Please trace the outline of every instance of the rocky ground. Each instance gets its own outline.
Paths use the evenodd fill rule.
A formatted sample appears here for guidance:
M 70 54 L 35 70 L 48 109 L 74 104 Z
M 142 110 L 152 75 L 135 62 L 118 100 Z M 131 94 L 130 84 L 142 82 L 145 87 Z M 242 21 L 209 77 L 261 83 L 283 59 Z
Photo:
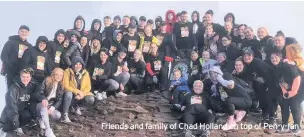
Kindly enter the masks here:
M 164 97 L 166 97 L 165 93 L 155 92 L 151 93 L 147 93 L 140 95 L 131 95 L 125 98 L 120 98 L 110 97 L 106 100 L 98 102 L 93 106 L 83 110 L 83 115 L 81 116 L 69 115 L 73 123 L 67 124 L 56 122 L 52 122 L 51 125 L 57 137 L 183 137 L 183 130 L 179 129 L 178 130 L 180 114 L 171 111 L 169 107 L 169 101 Z M 211 130 L 211 137 L 261 137 L 294 136 L 291 134 L 281 134 L 275 133 L 275 130 L 264 130 L 264 125 L 259 125 L 258 114 L 249 114 L 243 122 L 238 125 L 238 129 L 236 130 L 225 132 L 221 130 Z M 40 137 L 41 131 L 38 126 L 30 129 L 25 127 L 24 131 L 26 134 L 21 137 Z M 216 124 L 225 124 L 226 116 L 218 116 Z M 194 133 L 199 133 L 199 130 L 193 130 Z M 304 137 L 304 131 L 300 136 Z M 7 135 L 7 137 L 15 136 L 13 135 Z M 220 128 L 215 126 L 212 128 Z

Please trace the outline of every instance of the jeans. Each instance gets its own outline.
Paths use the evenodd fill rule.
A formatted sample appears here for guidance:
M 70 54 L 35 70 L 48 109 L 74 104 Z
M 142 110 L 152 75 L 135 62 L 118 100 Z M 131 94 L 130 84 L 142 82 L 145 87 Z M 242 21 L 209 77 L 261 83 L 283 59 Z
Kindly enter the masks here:
M 93 83 L 93 89 L 95 90 L 107 92 L 116 91 L 119 87 L 118 81 L 117 83 L 116 81 L 112 79 L 108 79 L 106 80 L 105 80 L 101 82 L 95 82 L 97 81 L 93 82 L 95 81 L 91 82 Z
M 65 92 L 64 96 L 63 109 L 63 113 L 68 113 L 69 108 L 71 105 L 73 100 L 73 106 L 74 104 L 79 105 L 93 105 L 94 103 L 94 97 L 93 95 L 85 96 L 82 100 L 78 100 L 74 99 L 74 96 L 72 92 L 66 91 Z
M 46 129 L 50 128 L 49 118 L 48 109 L 47 107 L 43 107 L 41 103 L 39 103 L 36 108 L 38 115 L 42 120 L 44 122 Z M 55 110 L 49 115 L 53 118 L 51 119 L 58 120 L 61 118 L 61 113 L 57 110 Z
M 120 84 L 121 84 L 125 86 L 128 82 L 130 78 L 130 74 L 127 72 L 123 72 L 117 76 L 114 77 L 114 80 L 118 82 Z
M 143 89 L 143 79 L 138 77 L 135 75 L 131 75 L 130 78 L 129 82 L 130 82 L 131 89 L 133 89 L 138 90 Z

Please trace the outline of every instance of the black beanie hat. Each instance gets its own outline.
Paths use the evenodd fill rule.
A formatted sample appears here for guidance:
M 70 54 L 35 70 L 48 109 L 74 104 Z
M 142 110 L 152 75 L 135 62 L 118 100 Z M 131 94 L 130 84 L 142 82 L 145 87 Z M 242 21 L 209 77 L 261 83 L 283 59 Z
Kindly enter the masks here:
M 118 15 L 114 17 L 114 20 L 118 20 L 121 21 L 121 17 Z

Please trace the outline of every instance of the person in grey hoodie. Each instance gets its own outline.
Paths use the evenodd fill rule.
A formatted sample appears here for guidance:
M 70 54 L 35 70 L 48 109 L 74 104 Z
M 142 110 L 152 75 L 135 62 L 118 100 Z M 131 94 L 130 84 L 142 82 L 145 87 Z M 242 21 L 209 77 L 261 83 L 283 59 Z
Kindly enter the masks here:
M 73 29 L 70 33 L 70 37 L 69 35 L 70 41 L 70 45 L 68 51 L 65 53 L 64 58 L 65 63 L 69 66 L 71 66 L 72 65 L 71 60 L 72 58 L 76 56 L 80 56 L 81 57 L 83 50 L 83 49 L 78 40 L 80 39 L 80 35 L 79 32 L 78 32 L 74 30 Z

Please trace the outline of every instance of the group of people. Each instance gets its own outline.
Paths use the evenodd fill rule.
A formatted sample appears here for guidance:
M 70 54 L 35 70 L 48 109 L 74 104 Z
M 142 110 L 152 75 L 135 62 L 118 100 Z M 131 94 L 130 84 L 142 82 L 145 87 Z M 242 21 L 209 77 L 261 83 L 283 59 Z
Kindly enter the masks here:
M 302 112 L 300 106 L 304 98 L 302 74 L 304 70 L 304 63 L 301 53 L 301 47 L 294 38 L 285 36 L 280 30 L 274 37 L 269 35 L 267 29 L 262 27 L 257 30 L 257 36 L 254 35 L 254 30 L 245 24 L 237 24 L 235 17 L 231 12 L 224 17 L 224 26 L 213 22 L 213 10 L 208 10 L 202 18 L 197 10 L 191 13 L 191 22 L 188 17 L 186 10 L 176 14 L 174 10 L 168 10 L 164 19 L 158 15 L 155 20 L 147 20 L 145 16 L 141 16 L 138 21 L 135 16 L 114 17 L 113 22 L 110 16 L 103 17 L 103 22 L 99 19 L 94 19 L 89 31 L 85 30 L 85 20 L 81 15 L 75 19 L 73 28 L 66 31 L 61 29 L 56 32 L 52 41 L 45 36 L 39 36 L 34 46 L 27 41 L 30 29 L 25 25 L 20 26 L 18 35 L 10 36 L 3 48 L 1 55 L 1 59 L 3 63 L 1 74 L 6 76 L 8 90 L 5 96 L 6 104 L 1 116 L 0 127 L 5 132 L 14 131 L 19 135 L 24 134 L 21 127 L 35 125 L 35 120 L 39 121 L 40 128 L 45 129 L 45 137 L 55 137 L 49 122 L 49 117 L 66 123 L 70 122 L 69 113 L 81 115 L 84 107 L 91 105 L 96 101 L 104 100 L 109 96 L 124 97 L 130 94 L 141 94 L 147 92 L 152 92 L 157 89 L 161 91 L 169 91 L 172 95 L 170 101 L 172 105 L 171 110 L 183 113 L 183 122 L 187 125 L 193 125 L 199 122 L 211 123 L 215 122 L 215 113 L 228 113 L 227 123 L 221 129 L 226 130 L 231 130 L 245 117 L 247 112 L 260 110 L 263 122 L 275 124 L 277 106 L 281 106 L 283 128 L 277 131 L 284 132 L 291 131 L 298 135 L 301 130 L 300 124 Z M 180 60 L 186 60 L 188 70 L 178 68 L 171 70 L 171 65 Z M 291 112 L 294 122 L 295 128 L 290 129 L 287 122 Z M 194 136 L 190 130 L 185 129 L 185 136 L 190 137 Z M 209 130 L 204 130 L 202 137 L 210 134 Z M 172 71 L 173 80 L 169 76 Z M 104 31 L 100 30 L 104 24 Z

